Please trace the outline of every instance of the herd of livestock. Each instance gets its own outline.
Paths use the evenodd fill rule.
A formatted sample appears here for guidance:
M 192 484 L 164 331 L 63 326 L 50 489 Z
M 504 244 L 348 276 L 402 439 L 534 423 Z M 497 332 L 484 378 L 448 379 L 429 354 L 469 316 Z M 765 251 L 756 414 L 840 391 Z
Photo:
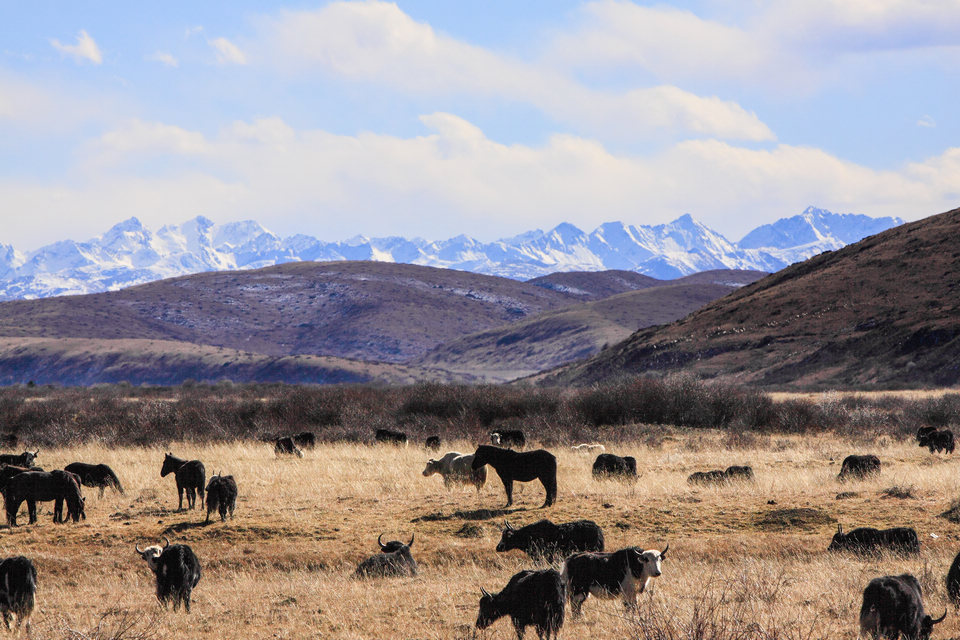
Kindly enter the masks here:
M 566 602 L 576 618 L 588 597 L 621 598 L 627 607 L 634 607 L 651 579 L 660 576 L 669 545 L 662 550 L 628 547 L 612 552 L 605 551 L 603 530 L 588 519 L 558 524 L 544 519 L 518 529 L 506 521 L 495 551 L 521 550 L 534 559 L 549 563 L 562 562 L 562 571 L 551 568 L 521 570 L 497 593 L 482 592 L 476 626 L 482 630 L 501 617 L 510 617 L 519 639 L 531 625 L 542 640 L 556 637 L 563 624 Z M 61 470 L 46 471 L 34 465 L 38 451 L 0 455 L 0 480 L 8 526 L 17 526 L 17 512 L 26 501 L 31 525 L 37 521 L 36 502 L 54 501 L 54 523 L 86 518 L 81 486 L 124 491 L 117 475 L 107 465 L 73 462 Z M 423 476 L 441 475 L 445 485 L 473 485 L 479 493 L 487 479 L 486 466 L 492 467 L 502 482 L 509 507 L 513 502 L 513 482 L 540 481 L 547 495 L 543 507 L 553 506 L 557 498 L 557 457 L 543 449 L 523 451 L 527 441 L 521 430 L 501 430 L 490 433 L 491 445 L 479 445 L 473 455 L 453 452 L 428 461 Z M 926 639 L 946 615 L 934 618 L 924 612 L 920 583 L 913 575 L 875 577 L 865 588 L 860 616 L 861 634 L 885 638 Z M 164 537 L 164 544 L 134 548 L 155 575 L 158 602 L 189 611 L 191 594 L 201 578 L 200 560 L 188 545 L 172 544 Z M 180 512 L 186 495 L 188 510 L 206 504 L 206 521 L 215 510 L 223 521 L 233 516 L 238 490 L 234 477 L 215 473 L 207 483 L 202 461 L 185 460 L 166 453 L 159 475 L 175 475 Z M 0 612 L 7 627 L 29 623 L 37 584 L 37 570 L 29 558 L 17 556 L 0 560 Z M 904 527 L 881 530 L 860 527 L 846 534 L 840 525 L 827 550 L 875 553 L 883 550 L 912 555 L 921 549 L 915 530 Z M 382 542 L 382 534 L 377 541 L 381 551 L 360 563 L 354 574 L 357 578 L 418 575 L 418 567 L 411 550 L 415 540 Z M 572 447 L 575 452 L 597 454 L 591 471 L 599 479 L 636 479 L 637 467 L 635 458 L 606 453 L 603 444 L 583 444 Z M 753 468 L 740 464 L 726 469 L 694 472 L 687 481 L 696 485 L 754 481 Z M 881 461 L 875 455 L 852 455 L 843 460 L 838 479 L 864 478 L 881 472 Z M 949 429 L 922 428 L 916 433 L 919 446 L 952 454 L 955 439 Z M 315 447 L 315 434 L 308 432 L 272 439 L 276 455 L 303 455 L 303 450 Z M 960 553 L 947 573 L 948 596 L 960 608 Z M 407 444 L 406 433 L 379 429 L 374 441 L 393 444 Z M 426 439 L 426 448 L 439 451 L 442 442 L 438 435 Z

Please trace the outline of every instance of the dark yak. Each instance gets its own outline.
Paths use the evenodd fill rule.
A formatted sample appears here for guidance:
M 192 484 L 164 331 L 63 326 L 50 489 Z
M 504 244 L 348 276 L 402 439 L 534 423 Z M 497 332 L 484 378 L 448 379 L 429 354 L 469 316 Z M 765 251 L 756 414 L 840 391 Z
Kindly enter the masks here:
M 926 440 L 929 434 L 933 433 L 937 431 L 937 427 L 928 426 L 918 428 L 916 436 L 919 446 L 923 447 L 927 445 Z
M 305 431 L 292 436 L 293 443 L 302 449 L 314 449 L 316 445 L 316 437 L 314 433 L 309 431 Z
M 23 501 L 27 501 L 30 524 L 36 523 L 37 519 L 36 502 L 41 501 L 55 501 L 54 522 L 63 522 L 62 514 L 63 502 L 67 502 L 67 516 L 77 522 L 84 515 L 84 507 L 78 480 L 74 475 L 62 470 L 55 470 L 50 472 L 30 471 L 17 474 L 8 481 L 5 494 L 5 505 L 8 526 L 17 526 L 17 513 Z
M 754 473 L 752 467 L 745 465 L 734 465 L 727 468 L 724 472 L 728 480 L 735 480 L 748 481 L 754 479 Z
M 174 472 L 179 498 L 178 511 L 181 511 L 185 491 L 187 495 L 188 509 L 194 508 L 198 492 L 202 508 L 204 504 L 205 470 L 204 465 L 198 460 L 187 461 L 176 457 L 167 452 L 159 476 L 164 477 Z
M 201 578 L 201 568 L 198 558 L 188 545 L 180 544 L 170 545 L 166 538 L 164 546 L 151 546 L 141 550 L 137 544 L 135 550 L 146 562 L 155 575 L 156 581 L 156 597 L 165 608 L 172 601 L 174 611 L 178 610 L 181 603 L 185 606 L 186 613 L 190 613 L 190 602 L 191 594 Z
M 496 547 L 496 552 L 504 552 L 515 549 L 521 550 L 533 558 L 542 558 L 551 563 L 558 559 L 563 559 L 575 552 L 604 551 L 604 538 L 601 528 L 592 521 L 586 520 L 555 524 L 546 518 L 532 524 L 516 529 L 505 521 L 500 541 Z
M 875 578 L 869 582 L 863 593 L 863 600 L 859 618 L 861 635 L 896 640 L 902 635 L 907 640 L 928 640 L 935 625 L 943 621 L 946 616 L 946 612 L 937 620 L 924 613 L 921 588 L 917 579 L 908 573 L 897 576 L 886 576 Z
M 628 455 L 623 457 L 607 453 L 602 453 L 597 456 L 593 465 L 592 470 L 593 477 L 604 478 L 623 477 L 632 479 L 637 477 L 636 461 L 634 457 Z
M 920 446 L 926 446 L 931 453 L 945 451 L 948 453 L 953 453 L 955 449 L 955 440 L 953 432 L 949 429 L 944 429 L 940 430 L 935 430 L 927 434 L 920 442 Z
M 948 596 L 956 608 L 960 608 L 960 552 L 954 559 L 947 574 L 946 583 Z
M 24 556 L 15 556 L 0 560 L 0 608 L 5 626 L 11 630 L 11 616 L 16 616 L 16 627 L 18 631 L 22 623 L 26 623 L 27 634 L 30 635 L 30 619 L 35 603 L 35 595 L 37 587 L 37 571 L 32 561 Z
M 435 450 L 439 450 L 441 446 L 441 438 L 437 435 L 426 437 L 425 446 L 428 449 Z
M 563 579 L 555 569 L 538 570 L 524 570 L 514 575 L 499 593 L 491 594 L 482 588 L 476 627 L 481 630 L 486 628 L 503 616 L 510 616 L 518 639 L 522 640 L 527 626 L 534 626 L 539 638 L 543 640 L 557 638 L 564 621 L 565 587 Z
M 843 460 L 841 470 L 837 479 L 842 481 L 852 478 L 856 478 L 861 479 L 871 475 L 878 475 L 881 471 L 881 464 L 879 458 L 875 455 L 850 455 Z
M 277 456 L 284 455 L 295 455 L 302 458 L 303 454 L 302 452 L 294 442 L 293 437 L 285 437 L 277 438 L 275 442 L 275 453 Z
M 382 535 L 378 539 L 378 544 L 381 548 L 381 553 L 370 557 L 359 564 L 354 574 L 355 578 L 381 577 L 392 576 L 417 576 L 417 565 L 411 553 L 410 548 L 413 543 L 413 535 L 409 544 L 404 544 L 397 541 L 392 541 L 384 545 L 380 542 Z
M 918 537 L 913 528 L 899 527 L 880 530 L 873 528 L 857 528 L 845 534 L 842 530 L 842 526 L 838 524 L 838 530 L 829 546 L 827 551 L 850 551 L 858 553 L 875 553 L 885 549 L 901 553 L 919 553 L 920 545 Z
M 652 550 L 644 551 L 637 547 L 630 547 L 610 553 L 596 552 L 574 554 L 565 560 L 563 572 L 567 593 L 575 617 L 580 615 L 584 601 L 591 595 L 601 598 L 612 598 L 621 596 L 626 607 L 631 608 L 636 607 L 638 594 L 643 593 L 650 580 L 661 575 L 661 563 L 665 558 L 669 544 L 662 551 Z
M 490 433 L 491 440 L 492 444 L 509 448 L 515 447 L 521 449 L 525 447 L 526 439 L 522 430 L 510 430 L 498 429 Z
M 702 485 L 713 484 L 721 484 L 726 482 L 728 478 L 725 472 L 720 470 L 711 470 L 713 471 L 701 472 L 695 472 L 689 475 L 686 481 L 690 484 L 698 484 Z
M 495 470 L 503 483 L 507 498 L 507 507 L 513 504 L 513 481 L 527 482 L 537 479 L 542 483 L 546 492 L 546 498 L 543 507 L 551 506 L 555 503 L 557 493 L 556 458 L 549 452 L 543 449 L 526 452 L 518 452 L 481 444 L 477 449 L 471 466 L 474 471 L 489 463 Z
M 38 448 L 34 453 L 26 451 L 21 454 L 0 454 L 0 464 L 5 464 L 31 468 L 39 452 Z
M 384 429 L 377 429 L 375 433 L 375 441 L 382 443 L 395 444 L 395 445 L 406 444 L 408 439 L 406 433 Z
M 81 485 L 89 487 L 98 487 L 100 497 L 102 497 L 106 487 L 111 487 L 123 495 L 124 491 L 118 478 L 111 468 L 105 464 L 91 464 L 79 462 L 75 462 L 67 465 L 64 469 L 69 472 L 76 474 L 80 479 Z
M 233 518 L 236 500 L 238 493 L 237 484 L 232 476 L 212 475 L 206 489 L 206 515 L 205 522 L 209 522 L 210 514 L 215 510 L 219 512 L 221 521 L 225 521 L 228 513 Z

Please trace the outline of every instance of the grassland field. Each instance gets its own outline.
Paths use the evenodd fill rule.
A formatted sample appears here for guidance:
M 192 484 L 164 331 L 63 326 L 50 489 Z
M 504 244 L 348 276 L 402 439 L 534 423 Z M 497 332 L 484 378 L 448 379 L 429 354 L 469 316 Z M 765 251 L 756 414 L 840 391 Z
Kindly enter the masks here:
M 421 476 L 430 453 L 418 447 L 322 444 L 301 458 L 276 458 L 270 446 L 257 442 L 199 445 L 179 442 L 165 447 L 181 457 L 202 459 L 208 471 L 234 474 L 240 490 L 235 519 L 204 524 L 201 510 L 177 512 L 175 479 L 158 477 L 164 449 L 87 445 L 41 452 L 37 463 L 50 470 L 78 460 L 107 463 L 119 474 L 126 494 L 85 489 L 87 521 L 54 526 L 49 503 L 44 503 L 38 524 L 0 528 L 0 553 L 32 557 L 40 574 L 32 635 L 39 638 L 514 638 L 512 626 L 506 618 L 480 634 L 474 628 L 481 587 L 498 591 L 516 571 L 533 565 L 521 552 L 495 553 L 504 517 L 519 527 L 545 517 L 557 522 L 589 518 L 604 529 L 608 551 L 630 545 L 670 549 L 662 574 L 630 613 L 616 600 L 588 599 L 580 621 L 567 616 L 563 638 L 855 638 L 862 588 L 874 576 L 911 571 L 922 581 L 927 609 L 937 615 L 948 606 L 943 578 L 960 545 L 960 526 L 940 517 L 957 496 L 960 458 L 931 454 L 912 443 L 883 437 L 853 443 L 833 435 L 731 437 L 723 431 L 665 429 L 657 442 L 608 444 L 608 451 L 636 456 L 640 470 L 638 482 L 594 481 L 590 471 L 593 457 L 554 446 L 559 464 L 559 498 L 554 508 L 540 509 L 544 493 L 538 483 L 519 484 L 514 506 L 504 511 L 503 487 L 493 471 L 479 496 L 473 488 L 444 490 L 440 476 Z M 154 597 L 154 579 L 133 545 L 155 543 L 163 536 L 190 545 L 200 558 L 204 574 L 194 593 L 192 614 L 163 611 Z M 922 540 L 919 557 L 863 557 L 825 552 L 839 521 L 848 530 L 858 526 L 914 526 Z M 412 550 L 421 570 L 416 578 L 352 579 L 357 562 L 378 551 L 376 538 L 382 532 L 387 540 L 416 538 Z M 753 484 L 695 488 L 685 482 L 690 472 L 750 463 L 757 474 Z M 835 479 L 842 458 L 852 452 L 875 452 L 885 464 L 880 478 L 841 484 Z M 933 637 L 960 636 L 960 617 L 951 612 Z M 790 525 L 790 509 L 814 509 Z M 475 444 L 461 441 L 448 448 L 471 453 Z

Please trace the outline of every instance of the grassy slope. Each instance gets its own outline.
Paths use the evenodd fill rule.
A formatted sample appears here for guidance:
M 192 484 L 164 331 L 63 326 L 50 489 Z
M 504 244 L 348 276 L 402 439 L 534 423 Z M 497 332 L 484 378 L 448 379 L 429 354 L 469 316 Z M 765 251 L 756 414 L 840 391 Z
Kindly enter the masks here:
M 938 613 L 947 606 L 943 578 L 960 542 L 960 528 L 938 517 L 955 496 L 956 458 L 934 457 L 910 443 L 846 441 L 831 437 L 772 437 L 745 444 L 714 432 L 682 433 L 657 430 L 645 445 L 608 445 L 608 450 L 637 456 L 643 475 L 638 483 L 594 482 L 589 473 L 591 458 L 558 448 L 560 495 L 556 507 L 541 511 L 542 488 L 523 483 L 514 508 L 504 515 L 502 487 L 494 476 L 478 497 L 472 489 L 445 491 L 438 477 L 424 478 L 420 473 L 428 454 L 417 448 L 329 445 L 306 454 L 305 459 L 276 459 L 268 445 L 243 443 L 200 447 L 176 442 L 165 448 L 184 456 L 201 458 L 208 469 L 235 474 L 241 491 L 235 520 L 203 526 L 198 512 L 176 513 L 174 479 L 158 477 L 163 450 L 136 448 L 105 450 L 94 445 L 42 452 L 38 462 L 51 469 L 75 460 L 102 461 L 114 467 L 128 491 L 124 496 L 86 489 L 88 520 L 79 524 L 52 525 L 48 503 L 38 525 L 3 531 L 5 554 L 22 553 L 34 559 L 39 571 L 38 608 L 34 617 L 35 637 L 68 638 L 67 629 L 91 630 L 110 609 L 130 610 L 141 627 L 153 617 L 160 637 L 220 638 L 471 638 L 480 586 L 499 590 L 514 572 L 532 565 L 520 552 L 494 553 L 503 515 L 519 526 L 546 516 L 557 522 L 590 517 L 603 527 L 609 548 L 671 546 L 662 576 L 642 599 L 642 617 L 625 615 L 618 601 L 587 600 L 584 620 L 566 622 L 564 637 L 638 637 L 637 625 L 689 624 L 697 606 L 719 601 L 719 613 L 736 629 L 779 630 L 782 638 L 855 638 L 862 587 L 874 576 L 909 571 L 920 577 L 928 610 Z M 194 593 L 194 612 L 189 615 L 159 612 L 154 602 L 152 576 L 133 550 L 134 542 L 152 542 L 165 535 L 194 547 L 205 573 Z M 847 530 L 859 525 L 916 527 L 924 548 L 919 558 L 861 558 L 824 551 L 837 526 L 829 518 L 840 520 Z M 405 540 L 413 531 L 421 576 L 361 582 L 350 579 L 357 562 L 376 551 L 376 535 Z M 749 462 L 757 472 L 757 483 L 741 487 L 691 488 L 684 479 L 693 471 Z M 881 479 L 840 485 L 834 479 L 840 459 L 853 450 L 877 452 L 885 466 Z M 820 509 L 828 518 L 821 524 L 780 529 L 759 524 L 773 510 L 796 507 Z M 912 485 L 915 499 L 884 498 L 882 490 L 894 485 Z M 935 635 L 948 638 L 960 634 L 960 618 L 950 615 Z M 495 624 L 484 638 L 514 638 L 508 620 Z M 479 526 L 479 537 L 458 537 L 457 532 L 466 524 Z M 839 491 L 856 491 L 856 498 L 835 500 Z M 718 640 L 743 636 L 718 632 Z M 458 450 L 472 450 L 471 443 L 457 443 Z M 117 623 L 112 615 L 104 623 L 108 629 Z
M 705 307 L 672 325 L 642 330 L 620 344 L 589 359 L 544 376 L 551 383 L 587 383 L 622 374 L 654 370 L 682 370 L 769 386 L 796 385 L 831 388 L 879 384 L 891 386 L 946 386 L 960 382 L 960 290 L 960 254 L 955 243 L 960 234 L 960 209 L 886 231 L 834 252 L 824 254 L 785 269 Z

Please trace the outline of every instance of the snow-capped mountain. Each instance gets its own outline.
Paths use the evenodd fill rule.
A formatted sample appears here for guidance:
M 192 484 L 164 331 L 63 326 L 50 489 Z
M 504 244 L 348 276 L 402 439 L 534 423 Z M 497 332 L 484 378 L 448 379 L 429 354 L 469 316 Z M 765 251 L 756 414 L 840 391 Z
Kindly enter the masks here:
M 179 225 L 166 225 L 154 233 L 134 217 L 117 224 L 99 237 L 83 242 L 62 240 L 25 255 L 8 245 L 0 244 L 0 299 L 30 298 L 99 292 L 201 271 L 258 268 L 291 261 L 372 260 L 451 268 L 524 280 L 558 271 L 624 269 L 666 280 L 709 269 L 748 269 L 774 271 L 827 250 L 833 250 L 904 222 L 898 218 L 873 218 L 864 215 L 838 214 L 808 206 L 804 213 L 755 228 L 739 242 L 732 242 L 687 214 L 667 224 L 640 227 L 619 222 L 606 223 L 589 233 L 565 222 L 548 231 L 536 230 L 486 244 L 464 235 L 437 242 L 399 237 L 371 238 L 360 236 L 344 241 L 328 242 L 302 234 L 282 238 L 251 220 L 218 225 L 200 215 Z

